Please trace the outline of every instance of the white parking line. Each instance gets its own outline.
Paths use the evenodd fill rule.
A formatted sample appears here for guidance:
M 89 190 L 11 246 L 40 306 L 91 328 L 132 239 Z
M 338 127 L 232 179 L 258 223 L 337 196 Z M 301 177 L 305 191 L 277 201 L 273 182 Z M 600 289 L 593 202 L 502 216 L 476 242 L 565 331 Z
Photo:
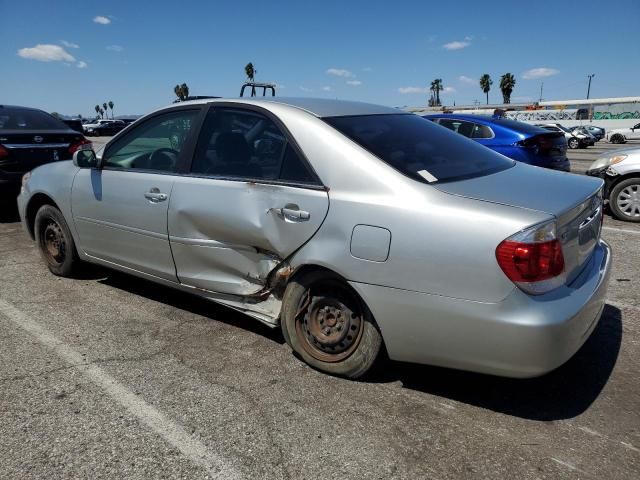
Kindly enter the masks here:
M 602 229 L 605 230 L 610 231 L 614 231 L 632 234 L 639 235 L 640 235 L 640 231 L 633 230 L 627 229 L 616 228 L 614 227 L 603 226 Z
M 52 350 L 65 361 L 74 366 L 89 380 L 99 387 L 116 402 L 131 413 L 194 463 L 206 469 L 209 474 L 209 478 L 218 479 L 240 479 L 241 476 L 237 470 L 227 463 L 217 454 L 211 451 L 201 442 L 194 438 L 179 425 L 160 411 L 143 400 L 98 366 L 85 363 L 82 355 L 66 344 L 59 340 L 34 320 L 11 304 L 0 298 L 0 313 L 19 327 L 23 329 L 33 336 L 44 346 Z

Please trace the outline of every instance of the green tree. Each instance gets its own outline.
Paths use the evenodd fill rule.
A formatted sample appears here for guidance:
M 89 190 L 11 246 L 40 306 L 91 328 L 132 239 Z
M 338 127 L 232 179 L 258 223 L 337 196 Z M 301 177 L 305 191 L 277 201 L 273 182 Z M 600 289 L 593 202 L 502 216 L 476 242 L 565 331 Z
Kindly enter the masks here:
M 247 80 L 253 82 L 255 78 L 255 75 L 257 72 L 252 62 L 249 62 L 244 68 L 246 76 L 247 76 Z
M 439 94 L 444 88 L 442 79 L 435 79 L 431 82 L 430 91 L 432 92 L 432 96 L 433 100 L 432 99 L 433 106 L 440 106 L 441 102 Z
M 103 113 L 106 113 L 108 110 L 108 106 L 106 102 L 104 102 L 102 106 L 103 108 Z
M 488 95 L 489 92 L 493 83 L 493 82 L 489 74 L 483 74 L 480 78 L 479 83 L 482 90 L 486 95 L 486 103 L 489 104 Z
M 184 101 L 188 98 L 189 94 L 189 88 L 186 83 L 184 83 L 180 85 L 179 84 L 175 85 L 174 90 L 174 92 L 177 97 L 179 101 Z
M 114 105 L 113 101 L 109 101 L 108 103 L 109 109 L 110 107 L 112 114 L 111 112 L 111 116 L 112 120 L 114 118 L 113 109 Z
M 59 113 L 57 112 L 51 112 L 50 114 L 54 117 L 58 119 L 62 118 L 61 117 Z
M 99 115 L 100 113 L 100 107 L 101 106 L 97 105 L 95 107 L 96 114 Z
M 511 94 L 516 84 L 516 80 L 514 76 L 510 73 L 506 73 L 501 76 L 500 87 L 503 97 L 503 103 L 508 104 L 510 103 Z

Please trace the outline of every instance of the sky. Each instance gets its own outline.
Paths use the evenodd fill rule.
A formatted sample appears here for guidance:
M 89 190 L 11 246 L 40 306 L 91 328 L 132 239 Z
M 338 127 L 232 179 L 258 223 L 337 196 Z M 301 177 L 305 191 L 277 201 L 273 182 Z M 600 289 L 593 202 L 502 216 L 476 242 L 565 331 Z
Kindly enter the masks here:
M 640 0 L 603 0 L 514 2 L 510 1 L 343 1 L 197 1 L 71 0 L 30 1 L 0 0 L 0 104 L 24 105 L 69 115 L 93 116 L 95 104 L 113 101 L 116 115 L 142 114 L 174 101 L 173 86 L 187 82 L 191 94 L 237 97 L 244 79 L 244 65 L 251 61 L 257 69 L 256 80 L 278 84 L 277 96 L 306 96 L 363 101 L 398 107 L 426 105 L 430 81 L 441 77 L 445 90 L 440 94 L 444 104 L 469 104 L 486 101 L 477 81 L 486 72 L 495 80 L 488 100 L 500 103 L 499 76 L 510 71 L 517 79 L 511 102 L 538 101 L 542 82 L 544 100 L 586 98 L 587 74 L 592 74 L 591 98 L 640 95 Z

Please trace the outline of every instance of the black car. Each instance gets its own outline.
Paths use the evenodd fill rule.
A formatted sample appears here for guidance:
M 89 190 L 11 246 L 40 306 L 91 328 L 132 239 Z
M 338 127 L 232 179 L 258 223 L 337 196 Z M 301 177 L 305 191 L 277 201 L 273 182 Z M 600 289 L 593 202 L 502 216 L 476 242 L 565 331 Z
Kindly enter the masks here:
M 124 129 L 128 125 L 124 121 L 116 120 L 99 120 L 96 124 L 84 125 L 84 130 L 88 136 L 112 136 Z
M 91 144 L 85 137 L 51 115 L 41 110 L 17 106 L 0 105 L 0 201 L 14 200 L 20 191 L 22 175 L 43 164 L 71 159 L 74 152 L 84 145 Z

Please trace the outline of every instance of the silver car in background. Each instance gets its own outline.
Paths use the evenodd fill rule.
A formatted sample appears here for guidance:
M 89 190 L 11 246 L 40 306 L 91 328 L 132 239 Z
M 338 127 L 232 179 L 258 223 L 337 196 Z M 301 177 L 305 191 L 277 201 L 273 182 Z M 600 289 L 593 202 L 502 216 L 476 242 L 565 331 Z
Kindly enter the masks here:
M 384 347 L 390 359 L 443 366 L 514 377 L 535 377 L 562 365 L 579 349 L 594 329 L 603 309 L 611 262 L 610 248 L 600 238 L 602 215 L 602 180 L 523 165 L 417 116 L 382 106 L 325 100 L 273 98 L 182 102 L 147 115 L 109 141 L 99 158 L 90 150 L 82 150 L 70 161 L 46 165 L 25 176 L 18 204 L 25 228 L 36 242 L 51 272 L 71 276 L 82 262 L 96 263 L 204 297 L 244 312 L 273 327 L 280 326 L 288 344 L 307 364 L 326 372 L 354 379 L 370 370 Z

